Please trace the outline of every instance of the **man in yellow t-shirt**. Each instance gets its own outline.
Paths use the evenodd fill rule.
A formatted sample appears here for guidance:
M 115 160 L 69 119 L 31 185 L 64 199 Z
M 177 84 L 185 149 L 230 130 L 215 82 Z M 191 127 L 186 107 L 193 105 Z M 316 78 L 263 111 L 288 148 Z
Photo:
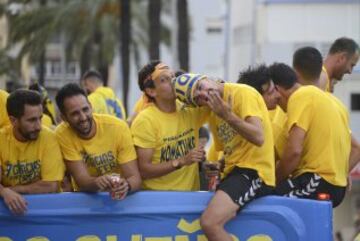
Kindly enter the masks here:
M 180 103 L 176 101 L 176 96 L 171 82 L 174 76 L 173 71 L 165 64 L 158 61 L 152 61 L 141 69 L 139 73 L 139 87 L 144 92 L 151 103 L 146 109 L 141 111 L 135 119 L 131 126 L 134 142 L 138 156 L 140 172 L 143 178 L 143 188 L 149 190 L 166 190 L 189 191 L 199 190 L 200 186 L 199 179 L 199 168 L 198 163 L 202 161 L 205 157 L 204 147 L 199 146 L 198 141 L 199 129 L 203 124 L 207 117 L 208 111 L 204 109 L 186 108 Z
M 10 123 L 6 109 L 6 100 L 9 94 L 5 91 L 0 89 L 0 129 L 7 125 L 11 124 Z
M 25 199 L 21 194 L 53 193 L 59 191 L 59 184 L 62 180 L 64 175 L 64 165 L 58 143 L 54 134 L 51 130 L 41 126 L 42 109 L 41 98 L 39 94 L 33 91 L 27 90 L 16 90 L 7 98 L 7 109 L 12 125 L 4 128 L 0 131 L 0 143 L 1 149 L 0 154 L 1 172 L 0 177 L 1 181 L 0 190 L 0 194 L 11 212 L 15 214 L 22 214 L 26 212 L 27 208 L 27 203 Z
M 345 194 L 348 170 L 348 160 L 350 153 L 350 143 L 351 139 L 348 127 L 341 114 L 337 105 L 330 96 L 315 86 L 301 86 L 297 81 L 296 73 L 288 65 L 275 63 L 270 67 L 272 79 L 280 93 L 283 105 L 282 107 L 287 113 L 288 119 L 287 123 L 288 139 L 287 144 L 282 157 L 276 170 L 277 183 L 279 184 L 276 189 L 277 194 L 292 197 L 314 199 L 318 199 L 319 194 L 325 193 L 332 202 L 334 207 L 340 204 Z
M 294 53 L 293 60 L 293 66 L 298 76 L 298 81 L 303 85 L 313 85 L 319 87 L 321 90 L 321 84 L 319 80 L 320 73 L 323 65 L 321 53 L 316 49 L 312 47 L 304 47 L 299 49 Z M 360 161 L 360 147 L 358 142 L 354 136 L 351 133 L 349 121 L 349 114 L 347 109 L 343 103 L 337 98 L 333 94 L 326 92 L 329 97 L 333 100 L 339 111 L 346 126 L 348 126 L 351 137 L 351 153 L 349 159 L 349 173 L 355 165 Z
M 125 109 L 122 103 L 116 96 L 112 89 L 108 87 L 103 86 L 103 79 L 99 72 L 92 70 L 88 70 L 82 77 L 82 83 L 84 87 L 88 94 L 88 99 L 91 104 L 94 113 L 103 114 L 108 114 L 116 117 L 123 120 L 126 120 L 126 114 Z
M 200 106 L 207 106 L 212 111 L 209 123 L 210 128 L 213 134 L 216 150 L 224 150 L 225 161 L 224 176 L 207 208 L 202 215 L 200 220 L 201 226 L 206 236 L 212 240 L 232 240 L 231 236 L 225 231 L 224 226 L 240 210 L 251 201 L 262 196 L 270 194 L 275 184 L 275 172 L 274 147 L 270 122 L 266 105 L 261 95 L 252 87 L 241 84 L 224 83 L 205 77 L 194 79 L 191 74 L 185 74 L 176 78 L 175 87 L 178 98 L 191 105 Z
M 360 53 L 360 49 L 358 44 L 352 39 L 344 37 L 342 37 L 335 40 L 331 46 L 328 54 L 325 59 L 323 64 L 319 82 L 319 86 L 321 89 L 332 93 L 334 90 L 334 86 L 337 82 L 342 80 L 344 74 L 351 74 L 354 66 L 356 65 L 359 59 Z
M 140 188 L 141 180 L 137 165 L 136 155 L 129 128 L 126 122 L 110 115 L 93 114 L 91 106 L 84 92 L 78 84 L 67 84 L 58 91 L 56 98 L 56 102 L 64 122 L 57 127 L 55 131 L 68 171 L 74 179 L 78 189 L 82 191 L 108 191 L 118 194 L 122 197 L 125 197 L 129 191 L 134 191 Z M 117 185 L 111 174 L 120 174 L 120 179 Z

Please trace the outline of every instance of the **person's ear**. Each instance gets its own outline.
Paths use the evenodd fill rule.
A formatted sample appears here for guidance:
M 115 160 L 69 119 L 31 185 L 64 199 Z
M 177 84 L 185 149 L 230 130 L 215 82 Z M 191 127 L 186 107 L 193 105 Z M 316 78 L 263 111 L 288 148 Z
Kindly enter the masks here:
M 17 118 L 13 116 L 9 116 L 10 124 L 11 122 L 12 126 L 15 126 L 17 124 L 18 120 Z

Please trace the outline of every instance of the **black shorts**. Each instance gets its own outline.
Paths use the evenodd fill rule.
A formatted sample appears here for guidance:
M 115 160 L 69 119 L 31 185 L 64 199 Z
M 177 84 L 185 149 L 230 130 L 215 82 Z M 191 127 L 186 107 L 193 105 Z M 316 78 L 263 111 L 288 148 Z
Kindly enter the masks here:
M 329 200 L 331 200 L 333 207 L 338 206 L 342 201 L 345 195 L 346 187 L 337 186 L 329 183 L 319 175 L 314 173 L 304 173 L 299 176 L 294 178 L 290 178 L 282 182 L 276 187 L 275 192 L 278 195 L 290 197 L 310 199 L 319 200 L 319 194 L 328 194 Z
M 273 190 L 273 187 L 266 185 L 263 181 L 258 175 L 257 171 L 252 169 L 235 167 L 221 182 L 217 188 L 217 190 L 221 190 L 228 194 L 231 198 L 240 208 L 239 210 L 251 201 L 255 199 L 263 196 L 272 194 Z

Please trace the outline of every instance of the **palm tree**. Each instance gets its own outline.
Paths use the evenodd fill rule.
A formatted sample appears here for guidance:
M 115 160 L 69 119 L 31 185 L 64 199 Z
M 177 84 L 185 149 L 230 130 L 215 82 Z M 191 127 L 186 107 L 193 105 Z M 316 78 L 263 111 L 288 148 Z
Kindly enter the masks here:
M 161 8 L 161 0 L 149 0 L 148 3 L 149 4 L 148 9 L 149 29 L 148 28 L 149 36 L 149 48 L 148 50 L 149 54 L 149 58 L 152 60 L 156 60 L 160 58 L 160 53 L 159 46 L 160 48 L 161 30 L 160 18 Z
M 178 34 L 177 41 L 179 61 L 180 69 L 182 69 L 186 71 L 189 71 L 189 30 L 188 17 L 187 0 L 177 0 L 177 7 L 178 13 L 177 11 L 178 25 Z
M 127 101 L 129 85 L 130 67 L 130 48 L 129 48 L 131 40 L 131 15 L 130 17 L 131 7 L 130 0 L 119 0 L 121 5 L 121 11 L 120 18 L 121 16 L 120 33 L 121 45 L 120 49 L 122 64 L 122 68 L 123 92 L 123 96 L 125 109 L 127 109 Z
M 118 49 L 122 55 L 122 75 L 124 98 L 126 102 L 129 83 L 130 59 L 130 53 L 134 53 L 134 59 L 139 66 L 139 49 L 148 47 L 148 41 L 147 30 L 149 24 L 145 14 L 146 8 L 145 2 L 141 0 L 65 0 L 49 1 L 49 4 L 39 5 L 38 1 L 32 0 L 9 0 L 8 3 L 17 2 L 23 2 L 21 11 L 14 15 L 8 12 L 10 25 L 9 41 L 10 47 L 21 44 L 21 49 L 17 59 L 21 60 L 27 54 L 32 64 L 38 64 L 42 54 L 46 49 L 47 44 L 52 42 L 55 38 L 61 38 L 66 50 L 66 59 L 76 60 L 80 62 L 81 70 L 83 72 L 91 67 L 99 69 L 106 79 L 109 66 L 112 62 Z M 0 4 L 0 10 L 9 5 Z M 120 34 L 121 30 L 120 23 L 122 23 L 124 33 Z M 169 32 L 165 27 L 165 32 Z M 164 43 L 168 44 L 169 40 Z

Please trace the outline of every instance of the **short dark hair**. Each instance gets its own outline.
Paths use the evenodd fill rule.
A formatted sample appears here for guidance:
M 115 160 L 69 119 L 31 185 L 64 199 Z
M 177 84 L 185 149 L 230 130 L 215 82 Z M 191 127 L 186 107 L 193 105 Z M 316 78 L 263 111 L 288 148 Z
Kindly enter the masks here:
M 156 66 L 162 61 L 156 60 L 152 60 L 144 66 L 141 69 L 138 73 L 138 84 L 141 91 L 143 91 L 147 88 L 155 88 L 153 80 L 151 79 L 147 80 L 148 79 L 154 71 Z M 145 81 L 147 79 L 146 84 Z
M 323 63 L 321 54 L 316 48 L 312 47 L 304 47 L 297 50 L 296 51 L 293 56 L 293 66 L 296 70 L 300 72 L 303 77 L 307 80 L 317 80 L 320 76 L 322 69 L 322 67 Z
M 99 71 L 93 70 L 89 70 L 85 72 L 82 76 L 82 80 L 89 79 L 95 79 L 99 82 L 104 83 L 104 81 L 102 76 Z
M 359 51 L 359 46 L 353 39 L 344 37 L 342 37 L 337 39 L 336 39 L 332 45 L 331 46 L 329 52 L 329 54 L 333 54 L 341 52 L 345 52 L 349 55 L 347 56 L 352 56 L 354 53 Z
M 293 69 L 289 66 L 283 63 L 273 63 L 269 68 L 271 78 L 275 85 L 279 85 L 285 89 L 289 89 L 295 85 L 297 81 L 297 77 L 296 74 Z
M 261 94 L 263 94 L 262 84 L 263 85 L 271 81 L 269 69 L 265 64 L 262 64 L 254 67 L 249 66 L 245 71 L 241 72 L 240 71 L 239 78 L 237 82 L 238 83 L 240 83 L 248 85 L 254 88 Z
M 25 105 L 32 105 L 30 106 L 42 105 L 42 99 L 39 93 L 35 91 L 31 90 L 19 89 L 13 92 L 8 96 L 6 104 L 6 107 L 8 115 L 17 118 L 19 118 L 23 116 L 25 108 Z
M 58 92 L 55 99 L 56 99 L 56 103 L 60 112 L 64 114 L 64 100 L 67 98 L 74 97 L 72 96 L 83 95 L 86 99 L 87 97 L 83 89 L 77 84 L 73 83 L 69 83 L 69 84 L 64 85 Z

